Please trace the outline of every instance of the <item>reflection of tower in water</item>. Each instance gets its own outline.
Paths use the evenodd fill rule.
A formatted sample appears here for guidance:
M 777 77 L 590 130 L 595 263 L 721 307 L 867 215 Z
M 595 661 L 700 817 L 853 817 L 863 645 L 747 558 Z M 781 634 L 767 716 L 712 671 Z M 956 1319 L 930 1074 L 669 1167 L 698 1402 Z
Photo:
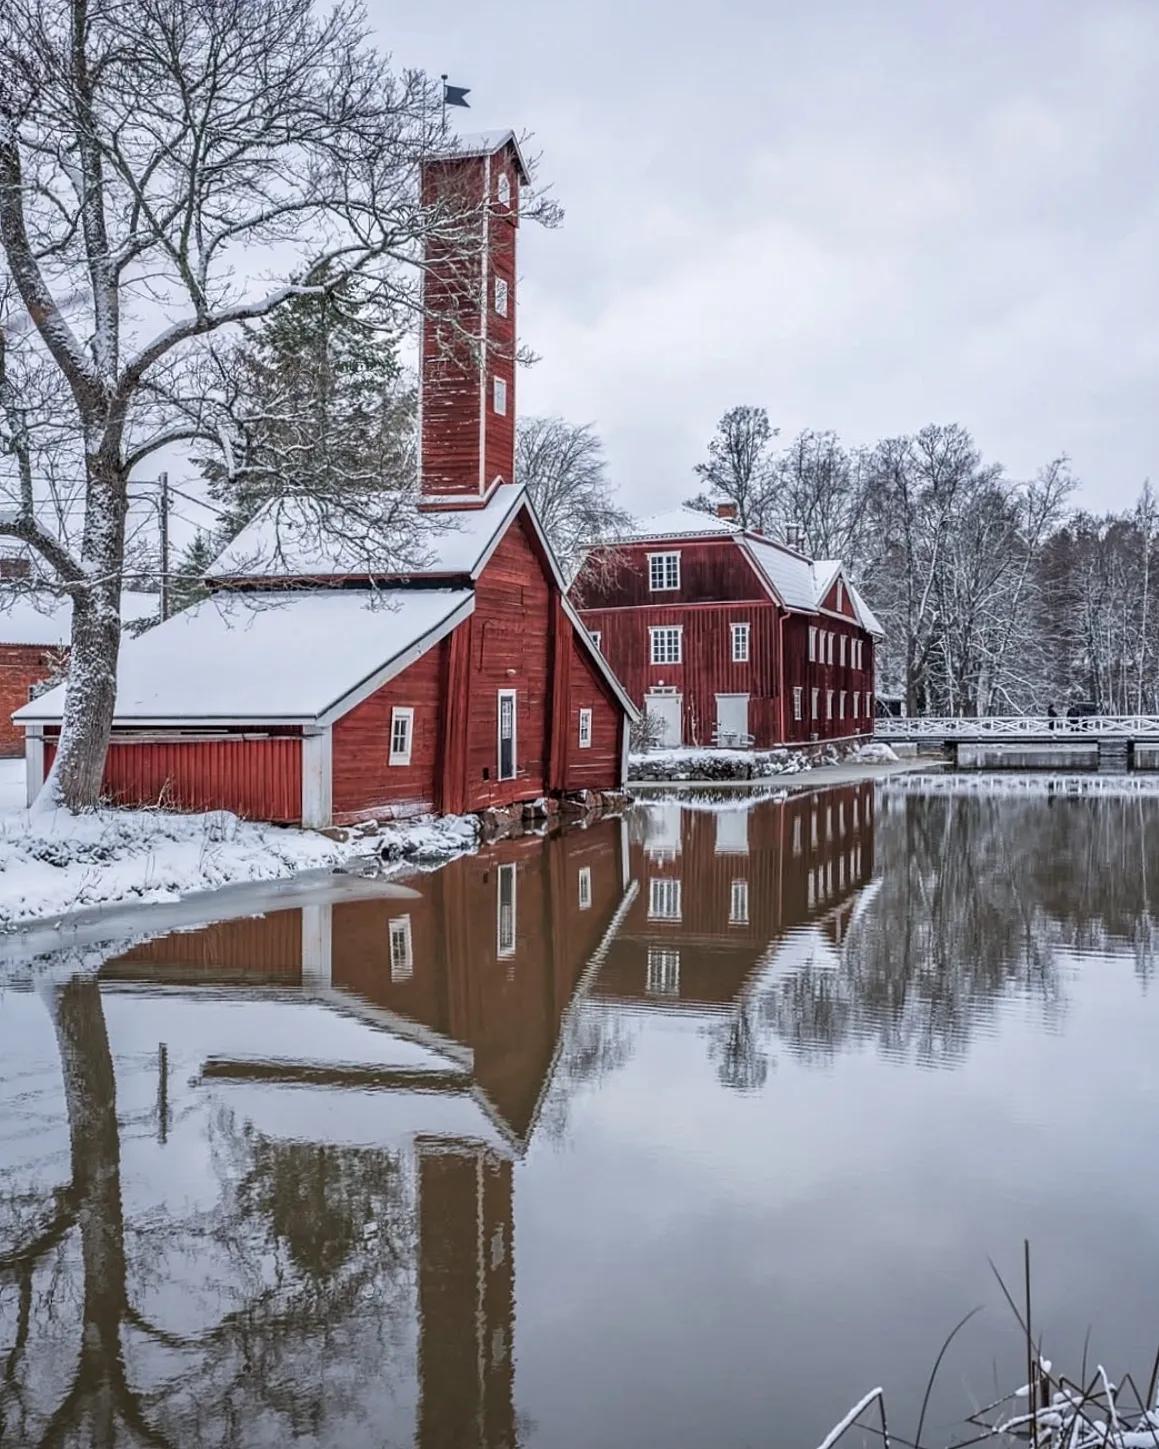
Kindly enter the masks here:
M 419 1248 L 418 1281 L 420 1394 L 417 1443 L 421 1449 L 512 1449 L 516 1445 L 513 1354 L 514 1292 L 512 1164 L 486 1145 L 468 1140 L 422 1139 L 417 1145 Z

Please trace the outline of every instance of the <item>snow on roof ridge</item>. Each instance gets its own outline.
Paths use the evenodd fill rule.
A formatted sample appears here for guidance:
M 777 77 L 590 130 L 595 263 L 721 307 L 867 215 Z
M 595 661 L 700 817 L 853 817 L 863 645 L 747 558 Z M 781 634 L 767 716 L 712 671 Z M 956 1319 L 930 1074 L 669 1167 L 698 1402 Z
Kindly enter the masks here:
M 508 127 L 458 134 L 451 137 L 452 144 L 431 153 L 428 159 L 433 161 L 450 160 L 461 157 L 488 156 L 494 154 L 510 143 L 515 151 L 522 178 L 526 183 L 531 177 L 515 129 Z

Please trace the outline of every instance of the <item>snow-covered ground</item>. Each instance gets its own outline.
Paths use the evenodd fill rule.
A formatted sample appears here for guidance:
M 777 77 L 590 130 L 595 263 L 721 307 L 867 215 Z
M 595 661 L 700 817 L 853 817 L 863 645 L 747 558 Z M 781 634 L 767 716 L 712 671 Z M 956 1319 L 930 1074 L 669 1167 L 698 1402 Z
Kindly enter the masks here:
M 797 773 L 830 764 L 879 764 L 896 762 L 899 758 L 889 745 L 879 742 L 871 742 L 856 746 L 834 745 L 810 751 L 785 747 L 763 750 L 688 747 L 657 749 L 629 756 L 629 777 L 634 780 L 686 780 L 759 779 Z
M 25 801 L 25 764 L 22 758 L 10 760 L 0 760 L 0 812 L 22 809 Z
M 246 822 L 229 813 L 187 814 L 160 811 L 104 810 L 80 817 L 64 812 L 29 812 L 23 809 L 23 779 L 4 762 L 0 775 L 0 929 L 36 920 L 43 921 L 93 907 L 129 902 L 162 902 L 229 884 L 274 880 L 312 869 L 337 867 L 357 856 L 377 855 L 395 863 L 395 868 L 443 861 L 476 847 L 479 825 L 471 816 L 418 820 L 339 843 L 311 831 Z

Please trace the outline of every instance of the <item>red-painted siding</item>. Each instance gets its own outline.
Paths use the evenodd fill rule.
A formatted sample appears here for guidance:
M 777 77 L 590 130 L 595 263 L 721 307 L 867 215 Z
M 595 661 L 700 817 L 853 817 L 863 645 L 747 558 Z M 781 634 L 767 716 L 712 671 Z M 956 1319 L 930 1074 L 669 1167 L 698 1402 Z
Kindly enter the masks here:
M 741 600 L 770 600 L 767 590 L 734 540 L 727 537 L 687 543 L 677 540 L 619 547 L 614 552 L 592 557 L 575 582 L 572 591 L 574 602 L 585 611 L 607 608 L 669 606 Z M 673 590 L 653 591 L 650 587 L 649 554 L 675 552 L 680 554 L 680 588 Z
M 24 734 L 22 729 L 12 723 L 11 714 L 29 701 L 31 687 L 52 678 L 63 666 L 63 652 L 40 645 L 9 645 L 0 643 L 0 758 L 18 757 L 24 755 Z M 4 616 L 0 614 L 0 626 Z
M 436 809 L 445 682 L 450 642 L 444 639 L 403 672 L 334 724 L 332 746 L 332 798 L 335 823 L 382 816 L 411 814 Z M 396 706 L 414 708 L 411 760 L 409 766 L 389 764 L 392 711 Z
M 564 788 L 569 791 L 615 788 L 619 781 L 622 735 L 626 722 L 623 712 L 584 646 L 578 640 L 573 629 L 568 624 L 567 641 L 569 688 L 563 731 L 565 744 L 564 765 Z M 592 710 L 592 736 L 590 748 L 579 748 L 579 718 L 581 709 Z
M 865 694 L 873 691 L 873 640 L 852 621 L 846 624 L 833 617 L 824 615 L 813 617 L 794 615 L 786 619 L 784 628 L 788 711 L 787 738 L 794 742 L 845 738 L 872 732 L 872 706 L 866 710 Z M 828 648 L 826 643 L 824 662 L 821 658 L 821 633 L 834 635 L 833 665 L 828 664 Z M 856 640 L 863 641 L 863 668 L 853 669 L 851 643 Z M 802 719 L 793 720 L 792 691 L 795 686 L 802 690 Z M 809 661 L 809 627 L 817 628 L 816 660 Z M 840 639 L 843 634 L 846 640 L 845 665 L 840 664 Z M 840 716 L 840 697 L 843 690 L 846 696 L 845 717 Z M 833 716 L 828 717 L 828 693 L 833 690 Z M 814 717 L 812 690 L 818 690 L 816 713 Z
M 301 738 L 289 735 L 260 738 L 170 739 L 122 740 L 114 733 L 107 757 L 102 790 L 109 802 L 126 806 L 153 806 L 186 811 L 228 810 L 246 818 L 293 824 L 301 819 Z M 46 741 L 45 767 L 50 769 L 55 747 Z

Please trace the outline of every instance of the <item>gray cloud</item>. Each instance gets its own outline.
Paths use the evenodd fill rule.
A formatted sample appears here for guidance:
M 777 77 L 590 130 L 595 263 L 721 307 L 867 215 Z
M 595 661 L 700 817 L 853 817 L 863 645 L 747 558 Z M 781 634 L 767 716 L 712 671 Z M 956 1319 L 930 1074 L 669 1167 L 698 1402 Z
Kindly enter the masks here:
M 533 129 L 544 171 L 569 212 L 562 232 L 522 234 L 521 333 L 543 360 L 520 378 L 520 409 L 597 422 L 627 505 L 641 510 L 683 497 L 718 414 L 737 401 L 763 403 L 787 435 L 804 426 L 833 427 L 852 443 L 938 421 L 960 420 L 1018 477 L 1065 450 L 1085 484 L 1080 501 L 1092 507 L 1123 506 L 1153 468 L 1159 341 L 1155 326 L 1159 201 L 1150 88 L 1159 54 L 1159 6 L 1122 0 L 971 0 L 967 5 L 851 0 L 789 4 L 528 3 L 431 6 L 428 0 L 371 0 L 371 23 L 399 64 L 420 65 L 472 87 L 473 111 L 455 113 L 463 128 L 508 124 Z

